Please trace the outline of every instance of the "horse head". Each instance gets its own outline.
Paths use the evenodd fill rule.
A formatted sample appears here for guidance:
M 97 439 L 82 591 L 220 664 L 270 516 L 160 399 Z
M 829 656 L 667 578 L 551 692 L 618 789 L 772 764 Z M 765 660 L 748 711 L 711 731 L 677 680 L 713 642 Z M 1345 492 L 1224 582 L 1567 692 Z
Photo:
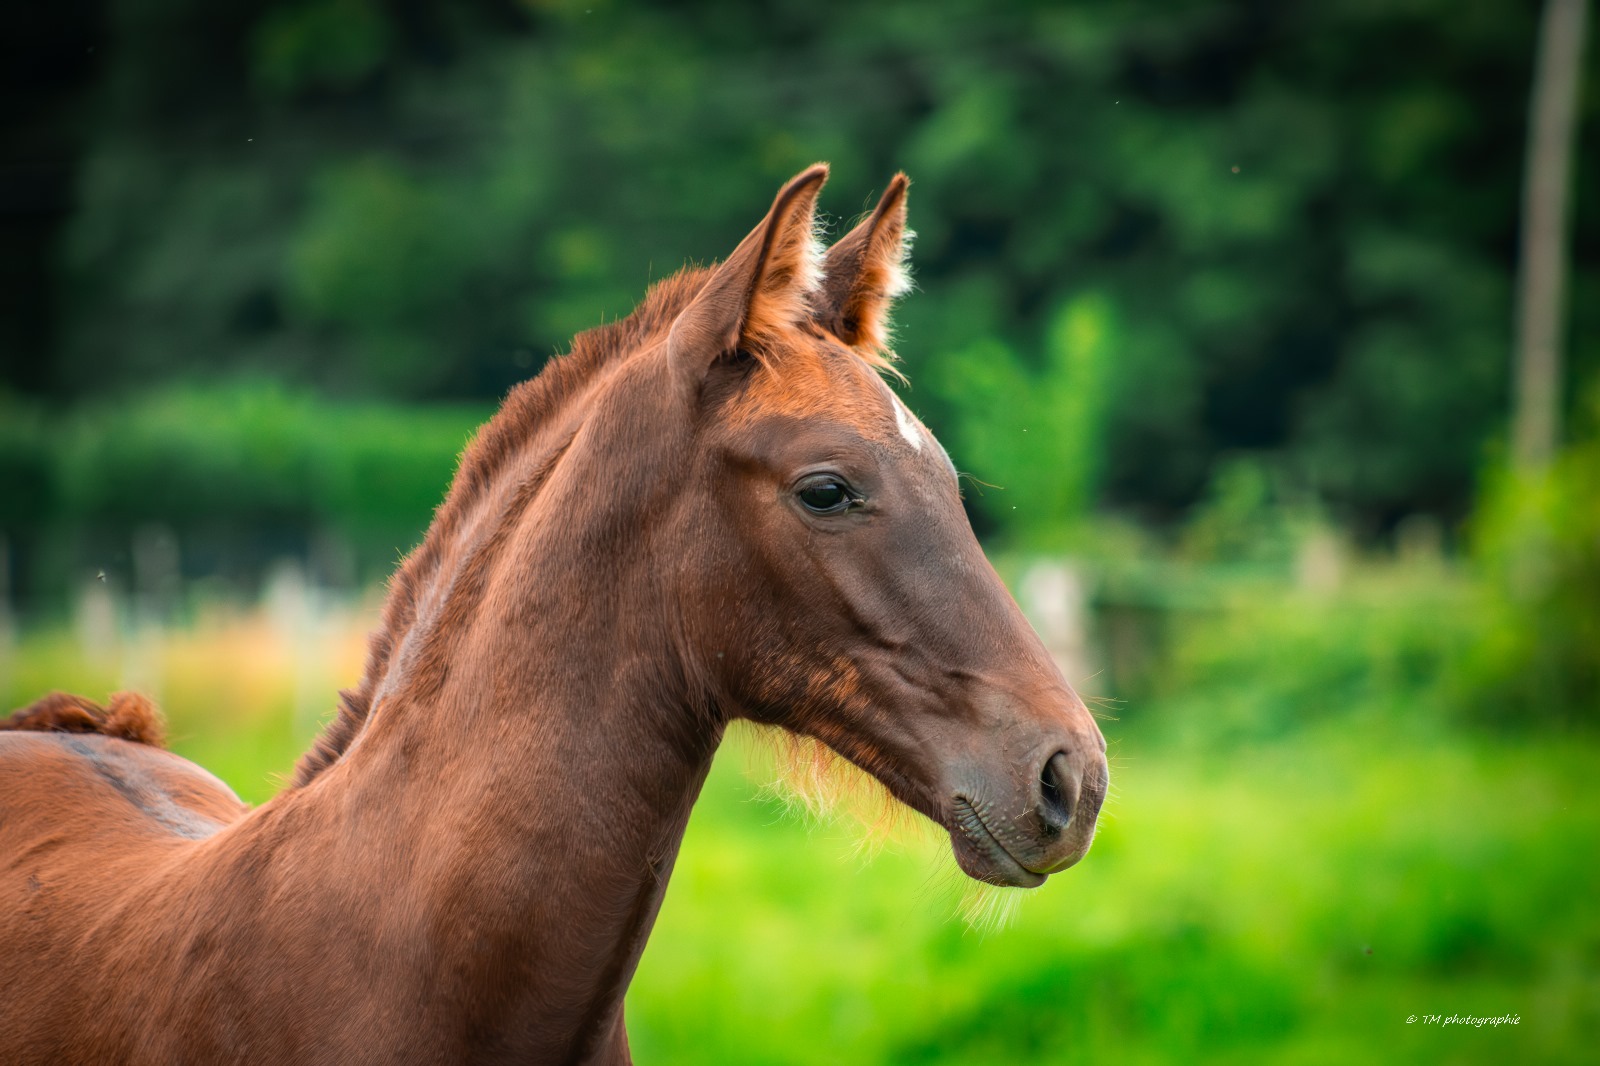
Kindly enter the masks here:
M 671 474 L 674 501 L 665 533 L 687 674 L 698 679 L 708 706 L 818 739 L 881 781 L 895 797 L 948 830 L 957 862 L 971 877 L 1001 885 L 1034 886 L 1079 860 L 1089 848 L 1108 779 L 1103 736 L 985 557 L 964 514 L 956 470 L 944 449 L 883 381 L 889 305 L 905 288 L 907 179 L 898 175 L 870 215 L 823 254 L 814 236 L 814 207 L 828 171 L 819 164 L 794 177 L 779 193 L 766 217 L 716 269 L 673 322 L 658 350 L 691 444 Z

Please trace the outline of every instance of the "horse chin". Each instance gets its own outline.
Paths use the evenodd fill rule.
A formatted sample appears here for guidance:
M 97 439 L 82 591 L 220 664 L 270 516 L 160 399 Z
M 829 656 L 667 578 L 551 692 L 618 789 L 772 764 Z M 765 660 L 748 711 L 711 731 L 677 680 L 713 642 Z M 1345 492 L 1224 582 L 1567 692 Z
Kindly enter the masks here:
M 1045 883 L 1048 875 L 1028 870 L 1000 848 L 993 854 L 986 852 L 980 853 L 957 837 L 952 837 L 953 851 L 958 865 L 965 874 L 974 880 L 995 886 L 1018 888 L 1035 888 Z
M 1008 852 L 970 808 L 958 808 L 949 829 L 953 853 L 961 870 L 975 880 L 1004 887 L 1035 888 L 1045 883 L 1049 875 L 1028 869 Z
M 1081 861 L 1088 853 L 1093 837 L 1092 832 L 1087 839 L 1083 841 L 1080 847 L 1040 872 L 1045 875 L 1051 875 L 1063 872 Z

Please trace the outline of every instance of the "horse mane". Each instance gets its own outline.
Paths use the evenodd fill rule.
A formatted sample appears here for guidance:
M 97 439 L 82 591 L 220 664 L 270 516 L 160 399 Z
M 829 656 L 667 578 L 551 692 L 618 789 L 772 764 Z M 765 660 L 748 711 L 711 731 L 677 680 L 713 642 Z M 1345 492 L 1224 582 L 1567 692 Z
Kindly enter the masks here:
M 535 377 L 513 387 L 497 413 L 478 432 L 463 451 L 456 474 L 420 545 L 407 556 L 391 580 L 379 628 L 369 638 L 368 656 L 359 688 L 340 691 L 337 713 L 298 764 L 291 787 L 303 787 L 342 756 L 365 726 L 377 688 L 387 673 L 394 652 L 417 619 L 419 600 L 444 561 L 445 553 L 473 509 L 524 445 L 563 411 L 573 396 L 580 394 L 602 369 L 666 330 L 704 285 L 712 270 L 690 268 L 653 284 L 642 303 L 627 317 L 577 334 L 568 353 L 551 358 Z
M 108 706 L 104 707 L 84 697 L 57 691 L 49 694 L 0 721 L 0 730 L 95 734 L 122 739 L 155 747 L 163 747 L 165 738 L 165 725 L 160 711 L 147 696 L 130 692 L 117 692 L 112 695 Z
M 535 377 L 512 388 L 500 409 L 465 448 L 457 473 L 421 544 L 404 560 L 391 581 L 379 629 L 373 633 L 360 687 L 340 692 L 337 713 L 297 765 L 292 787 L 302 787 L 341 757 L 366 725 L 377 689 L 388 671 L 394 653 L 417 620 L 419 602 L 472 510 L 526 443 L 560 414 L 603 368 L 667 331 L 712 275 L 713 268 L 688 268 L 653 285 L 639 306 L 627 317 L 577 334 L 569 353 L 552 358 Z M 863 323 L 861 338 L 847 348 L 865 368 L 899 377 L 888 342 L 887 322 Z M 903 260 L 880 268 L 870 281 L 884 295 L 894 297 L 910 286 Z M 824 278 L 819 275 L 791 312 L 813 332 L 821 328 L 811 301 Z M 821 268 L 820 241 L 812 236 Z M 753 352 L 764 361 L 765 351 Z

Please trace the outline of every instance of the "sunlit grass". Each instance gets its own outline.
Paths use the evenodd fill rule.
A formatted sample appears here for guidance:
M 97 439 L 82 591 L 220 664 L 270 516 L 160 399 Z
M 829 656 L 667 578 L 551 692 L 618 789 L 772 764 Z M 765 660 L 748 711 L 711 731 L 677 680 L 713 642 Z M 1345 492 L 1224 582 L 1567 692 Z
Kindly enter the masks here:
M 1088 859 L 1035 892 L 975 893 L 956 871 L 945 835 L 916 816 L 883 817 L 878 790 L 853 786 L 806 746 L 775 745 L 738 731 L 722 752 L 695 811 L 662 914 L 629 997 L 629 1023 L 637 1059 L 654 1063 L 1339 1062 L 1582 1062 L 1600 1025 L 1600 919 L 1594 841 L 1600 838 L 1600 797 L 1591 786 L 1600 744 L 1584 737 L 1502 740 L 1436 725 L 1393 728 L 1395 699 L 1259 729 L 1206 730 L 1206 688 L 1195 686 L 1167 717 L 1151 706 L 1105 727 L 1112 742 L 1114 789 Z M 28 633 L 0 661 L 0 693 L 13 707 L 57 687 L 97 697 L 128 686 L 155 694 L 170 715 L 174 748 L 215 771 L 253 803 L 270 796 L 333 704 L 336 688 L 356 681 L 371 610 L 301 611 L 207 612 L 188 625 Z M 1410 1014 L 1520 1014 L 1521 1025 L 1490 1030 L 1405 1023 Z M 805 814 L 767 787 L 785 774 L 813 802 Z M 822 800 L 843 795 L 863 803 L 861 818 L 837 817 Z M 1234 678 L 1224 692 L 1250 697 L 1248 678 Z M 1303 633 L 1292 634 L 1297 655 L 1314 654 Z
M 1160 745 L 1121 761 L 1121 795 L 1084 863 L 1026 895 L 1007 928 L 977 933 L 953 914 L 938 884 L 948 858 L 926 847 L 889 848 L 867 868 L 851 857 L 848 826 L 796 824 L 774 803 L 755 800 L 733 760 L 720 762 L 697 809 L 667 901 L 630 999 L 630 1020 L 640 1061 L 673 1062 L 1340 1061 L 1582 1061 L 1579 1035 L 1600 1022 L 1600 920 L 1589 905 L 1598 883 L 1585 841 L 1600 838 L 1600 802 L 1585 786 L 1596 750 L 1543 743 L 1393 747 L 1330 730 L 1223 755 L 1192 756 Z M 1408 1014 L 1520 1013 L 1522 1025 L 1494 1032 L 1405 1025 Z
M 104 626 L 98 631 L 63 629 L 30 634 L 0 658 L 0 699 L 6 709 L 22 706 L 53 690 L 67 690 L 103 702 L 112 690 L 133 689 L 152 696 L 167 716 L 169 747 L 222 777 L 246 802 L 259 803 L 275 793 L 336 702 L 337 690 L 358 681 L 365 647 L 365 616 L 353 608 L 276 612 L 215 607 L 187 625 L 172 627 L 125 622 Z

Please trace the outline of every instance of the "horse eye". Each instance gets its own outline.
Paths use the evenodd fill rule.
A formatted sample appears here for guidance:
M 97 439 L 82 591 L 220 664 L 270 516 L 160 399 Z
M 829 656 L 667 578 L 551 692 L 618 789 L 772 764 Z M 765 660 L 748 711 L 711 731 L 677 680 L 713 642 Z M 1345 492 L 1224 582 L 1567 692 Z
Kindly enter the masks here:
M 833 477 L 820 477 L 807 482 L 797 491 L 797 495 L 802 504 L 813 513 L 821 515 L 833 515 L 843 513 L 855 501 L 846 485 Z

